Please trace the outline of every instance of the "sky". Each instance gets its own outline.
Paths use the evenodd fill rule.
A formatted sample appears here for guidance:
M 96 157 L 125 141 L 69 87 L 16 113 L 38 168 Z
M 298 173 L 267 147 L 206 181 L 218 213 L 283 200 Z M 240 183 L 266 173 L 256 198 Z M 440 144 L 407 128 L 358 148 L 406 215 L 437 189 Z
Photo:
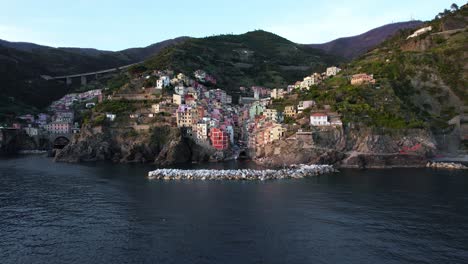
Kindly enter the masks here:
M 71 47 L 94 48 L 105 50 L 119 50 L 135 47 L 143 47 L 164 40 L 181 36 L 202 37 L 230 33 L 239 34 L 258 29 L 269 31 L 282 36 L 294 42 L 307 44 L 322 43 L 341 37 L 357 35 L 388 23 L 415 20 L 431 20 L 440 12 L 454 3 L 460 6 L 466 1 L 426 0 L 394 0 L 390 1 L 370 0 L 331 1 L 327 0 L 318 1 L 314 0 L 233 0 L 229 1 L 217 0 L 91 0 L 0 0 L 0 39 L 11 41 L 21 41 L 56 47 Z

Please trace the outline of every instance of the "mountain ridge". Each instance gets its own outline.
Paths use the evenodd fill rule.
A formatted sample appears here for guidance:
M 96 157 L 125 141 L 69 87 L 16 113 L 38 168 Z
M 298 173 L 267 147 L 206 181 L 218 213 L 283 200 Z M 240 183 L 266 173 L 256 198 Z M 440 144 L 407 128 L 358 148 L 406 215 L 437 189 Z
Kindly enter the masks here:
M 312 47 L 323 50 L 328 53 L 346 58 L 347 59 L 353 59 L 365 53 L 369 50 L 375 47 L 381 43 L 386 39 L 397 33 L 399 30 L 406 29 L 411 29 L 423 25 L 423 21 L 410 21 L 393 23 L 381 26 L 370 30 L 361 34 L 353 36 L 340 38 L 321 44 L 306 44 Z

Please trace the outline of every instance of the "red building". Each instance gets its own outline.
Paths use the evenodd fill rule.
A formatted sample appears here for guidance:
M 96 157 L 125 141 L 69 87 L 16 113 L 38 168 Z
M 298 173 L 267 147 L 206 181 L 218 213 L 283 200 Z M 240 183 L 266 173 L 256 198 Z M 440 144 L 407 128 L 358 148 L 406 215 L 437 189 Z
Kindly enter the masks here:
M 210 131 L 210 139 L 212 144 L 215 149 L 220 150 L 225 150 L 229 147 L 228 146 L 229 137 L 227 133 L 218 128 L 211 128 Z

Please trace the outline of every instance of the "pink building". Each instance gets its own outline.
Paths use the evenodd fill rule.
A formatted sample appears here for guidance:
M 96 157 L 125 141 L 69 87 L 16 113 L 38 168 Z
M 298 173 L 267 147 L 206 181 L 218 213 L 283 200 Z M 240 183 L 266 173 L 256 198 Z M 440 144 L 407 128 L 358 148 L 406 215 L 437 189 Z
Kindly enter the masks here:
M 63 134 L 70 133 L 71 129 L 71 123 L 63 122 L 52 122 L 45 126 L 46 130 L 50 133 L 55 134 Z
M 353 85 L 360 85 L 366 83 L 368 83 L 375 84 L 375 80 L 373 77 L 373 75 L 369 75 L 365 73 L 360 73 L 362 74 L 356 74 L 352 76 L 351 83 Z

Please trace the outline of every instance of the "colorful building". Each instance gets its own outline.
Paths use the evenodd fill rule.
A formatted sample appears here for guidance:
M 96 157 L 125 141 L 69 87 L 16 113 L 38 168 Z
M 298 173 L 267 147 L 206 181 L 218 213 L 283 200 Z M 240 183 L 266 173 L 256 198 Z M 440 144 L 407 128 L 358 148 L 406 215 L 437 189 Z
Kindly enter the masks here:
M 362 74 L 356 74 L 352 76 L 351 80 L 351 84 L 354 85 L 361 85 L 366 83 L 375 84 L 375 80 L 373 77 L 373 75 L 369 75 L 365 73 L 360 73 Z
M 180 105 L 176 112 L 176 118 L 177 126 L 180 127 L 190 127 L 196 124 L 197 124 L 199 117 L 199 112 L 197 108 L 191 107 L 187 105 Z
M 218 150 L 224 150 L 228 149 L 229 143 L 228 145 L 229 138 L 228 134 L 224 131 L 218 128 L 211 128 L 210 131 L 210 139 L 213 147 Z
M 295 107 L 296 106 L 286 106 L 285 108 L 284 115 L 287 117 L 295 117 L 297 115 L 297 111 Z

